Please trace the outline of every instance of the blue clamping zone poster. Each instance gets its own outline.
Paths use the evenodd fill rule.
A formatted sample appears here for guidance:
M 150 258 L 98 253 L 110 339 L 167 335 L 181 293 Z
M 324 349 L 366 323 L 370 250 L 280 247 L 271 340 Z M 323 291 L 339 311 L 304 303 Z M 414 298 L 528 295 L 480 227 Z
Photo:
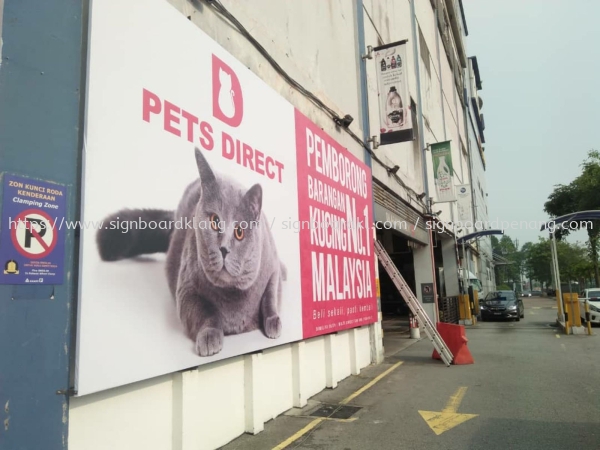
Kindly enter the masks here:
M 3 202 L 0 226 L 0 284 L 45 284 L 58 285 L 63 283 L 65 242 L 67 193 L 66 186 L 49 182 L 5 173 L 3 179 Z

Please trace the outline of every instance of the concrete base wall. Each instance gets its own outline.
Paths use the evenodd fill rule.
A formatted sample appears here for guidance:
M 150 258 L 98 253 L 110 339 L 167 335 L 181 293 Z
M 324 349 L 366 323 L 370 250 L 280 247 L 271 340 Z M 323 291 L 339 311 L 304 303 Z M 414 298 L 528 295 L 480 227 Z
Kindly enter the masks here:
M 327 387 L 336 387 L 338 382 L 352 374 L 357 374 L 371 362 L 369 327 L 349 330 L 230 359 L 187 371 L 153 379 L 70 400 L 69 450 L 128 450 L 142 448 L 146 450 L 198 450 L 218 448 L 245 432 L 256 434 L 264 429 L 264 423 L 291 408 L 304 406 L 309 398 Z

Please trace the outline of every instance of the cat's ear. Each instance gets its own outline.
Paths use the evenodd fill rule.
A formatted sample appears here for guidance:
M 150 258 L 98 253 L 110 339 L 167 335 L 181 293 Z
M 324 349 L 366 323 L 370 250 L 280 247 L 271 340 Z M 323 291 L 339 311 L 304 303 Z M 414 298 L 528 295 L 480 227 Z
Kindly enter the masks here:
M 262 206 L 262 188 L 260 184 L 255 184 L 248 190 L 244 196 L 243 201 L 244 205 L 246 209 L 250 215 L 250 220 L 257 221 L 260 217 Z
M 195 148 L 195 156 L 198 170 L 201 181 L 203 185 L 207 185 L 216 182 L 216 179 L 214 174 L 208 163 L 202 153 L 198 148 Z

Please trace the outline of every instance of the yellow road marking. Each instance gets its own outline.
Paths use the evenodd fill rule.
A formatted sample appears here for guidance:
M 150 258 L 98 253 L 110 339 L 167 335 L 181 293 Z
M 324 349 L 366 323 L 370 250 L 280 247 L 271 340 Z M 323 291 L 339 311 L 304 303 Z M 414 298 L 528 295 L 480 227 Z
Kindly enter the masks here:
M 343 423 L 349 423 L 358 420 L 357 418 L 342 419 L 338 418 L 326 417 L 322 417 L 323 420 L 327 421 L 331 421 Z M 296 416 L 292 416 L 294 417 L 307 418 L 314 419 L 314 416 L 298 415 Z
M 324 418 L 317 418 L 293 435 L 272 449 L 275 450 L 281 450 L 285 448 L 310 431 L 326 419 Z
M 325 417 L 321 418 L 318 418 L 309 423 L 303 428 L 275 447 L 271 450 L 282 450 L 284 449 L 323 422 L 329 420 L 341 422 L 352 422 L 356 420 L 356 418 L 344 419 L 335 419 Z M 370 388 L 386 376 L 388 375 L 404 362 L 400 361 L 379 375 L 371 381 L 340 402 L 341 405 L 346 404 Z
M 325 418 L 325 420 L 330 421 L 332 421 L 342 423 L 349 423 L 358 420 L 357 418 L 342 419 L 334 418 Z
M 356 391 L 345 399 L 340 402 L 341 405 L 346 404 L 370 388 L 378 382 L 383 378 L 393 371 L 404 362 L 400 361 L 375 378 L 370 382 L 361 388 Z
M 556 334 L 556 336 L 555 334 L 556 338 L 560 338 L 560 335 Z
M 460 387 L 455 393 L 455 394 L 451 396 L 446 406 L 441 412 L 447 412 L 456 413 L 464 397 L 468 387 Z
M 473 418 L 478 416 L 478 414 L 466 414 L 456 413 L 467 391 L 467 387 L 459 387 L 455 393 L 450 398 L 445 407 L 441 412 L 427 411 L 418 411 L 427 424 L 437 436 Z

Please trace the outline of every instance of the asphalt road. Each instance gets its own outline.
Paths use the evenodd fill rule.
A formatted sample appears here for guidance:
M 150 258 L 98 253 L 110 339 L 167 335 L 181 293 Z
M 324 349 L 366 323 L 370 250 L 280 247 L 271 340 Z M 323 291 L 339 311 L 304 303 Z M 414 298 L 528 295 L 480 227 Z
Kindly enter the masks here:
M 334 450 L 393 449 L 533 449 L 600 448 L 600 336 L 567 336 L 554 326 L 556 315 L 555 303 L 552 299 L 532 297 L 524 299 L 526 309 L 525 318 L 518 322 L 483 322 L 467 329 L 468 345 L 476 364 L 447 367 L 431 358 L 431 347 L 428 340 L 423 340 L 386 359 L 385 364 L 364 370 L 360 376 L 347 379 L 337 389 L 324 391 L 315 397 L 315 401 L 336 405 L 359 387 L 399 361 L 403 363 L 368 390 L 354 398 L 349 404 L 361 408 L 347 421 L 325 420 L 284 448 L 295 449 L 330 449 Z M 230 450 L 272 449 L 315 420 L 308 414 L 319 404 L 311 402 L 312 407 L 300 412 L 303 417 L 281 416 L 266 425 L 265 431 L 256 436 L 244 436 L 223 448 Z M 425 411 L 442 432 L 438 435 L 428 425 L 419 411 Z M 453 413 L 477 415 L 451 428 L 457 421 Z M 441 412 L 444 408 L 451 413 L 448 420 L 442 415 L 427 412 Z M 594 328 L 595 333 L 600 334 L 600 328 Z

